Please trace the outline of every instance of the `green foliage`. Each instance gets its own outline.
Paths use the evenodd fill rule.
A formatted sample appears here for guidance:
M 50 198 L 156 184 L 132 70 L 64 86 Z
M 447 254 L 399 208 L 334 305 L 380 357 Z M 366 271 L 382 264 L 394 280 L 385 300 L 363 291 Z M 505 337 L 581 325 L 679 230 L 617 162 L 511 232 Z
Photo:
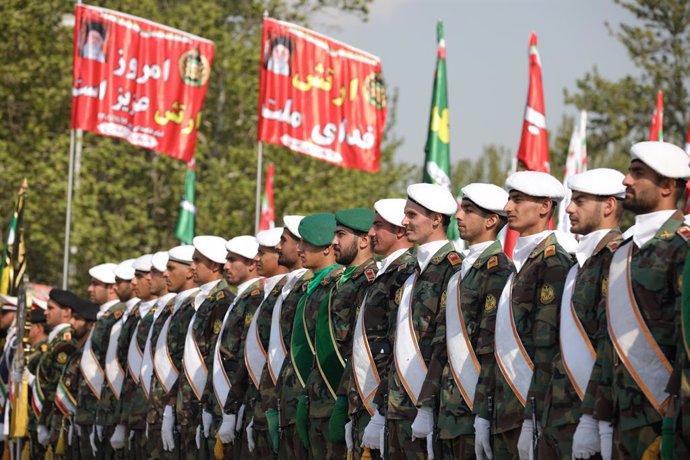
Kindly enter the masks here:
M 0 102 L 0 221 L 3 227 L 14 205 L 15 194 L 23 177 L 29 178 L 25 229 L 28 241 L 29 271 L 32 281 L 56 285 L 61 282 L 65 220 L 71 98 L 73 29 L 60 25 L 63 14 L 73 13 L 73 3 L 56 0 L 5 0 L 0 3 L 0 56 Z M 370 0 L 301 0 L 297 2 L 237 0 L 123 0 L 92 3 L 149 19 L 211 39 L 217 46 L 196 152 L 197 168 L 197 234 L 217 234 L 225 237 L 253 232 L 257 149 L 256 144 L 260 26 L 265 11 L 273 17 L 305 23 L 310 15 L 324 8 L 339 9 L 365 19 Z M 183 184 L 185 165 L 171 158 L 133 147 L 123 141 L 84 133 L 79 178 L 75 188 L 72 224 L 71 286 L 84 293 L 87 268 L 103 261 L 116 261 L 175 246 L 174 231 Z M 374 174 L 342 169 L 272 146 L 264 146 L 264 169 L 269 160 L 276 163 L 275 191 L 276 213 L 305 213 L 354 206 L 371 206 L 377 198 L 404 194 L 404 184 L 412 178 L 412 168 L 392 161 L 400 140 L 385 138 L 380 173 Z M 394 121 L 395 100 L 389 106 Z

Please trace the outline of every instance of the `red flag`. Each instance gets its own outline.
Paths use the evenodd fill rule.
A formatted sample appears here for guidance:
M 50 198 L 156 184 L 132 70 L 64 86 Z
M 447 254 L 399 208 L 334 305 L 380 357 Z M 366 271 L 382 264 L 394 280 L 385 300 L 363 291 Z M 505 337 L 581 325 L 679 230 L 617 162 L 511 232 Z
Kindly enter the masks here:
M 263 22 L 263 31 L 259 95 L 257 140 L 287 147 L 293 151 L 343 167 L 375 172 L 379 170 L 380 145 L 383 134 L 387 109 L 381 62 L 377 57 L 296 25 L 267 18 Z
M 192 159 L 201 119 L 201 111 L 208 83 L 214 52 L 213 42 L 163 25 L 115 11 L 92 6 L 76 5 L 76 25 L 74 33 L 72 107 L 72 127 L 127 140 L 131 144 L 156 151 L 187 162 Z
M 268 167 L 266 176 L 264 193 L 262 194 L 259 230 L 267 230 L 275 227 L 275 214 L 273 188 L 274 164 L 271 162 Z
M 550 173 L 550 157 L 548 147 L 548 138 L 546 129 L 545 108 L 543 92 L 541 62 L 537 46 L 538 42 L 536 32 L 531 32 L 528 49 L 529 63 L 529 81 L 528 94 L 524 117 L 521 137 L 517 155 L 518 165 L 518 170 L 529 170 Z M 504 244 L 504 252 L 511 257 L 519 232 L 507 228 Z M 554 226 L 551 221 L 550 227 Z
M 663 93 L 660 89 L 657 94 L 657 102 L 655 110 L 652 117 L 650 129 L 649 141 L 663 141 Z

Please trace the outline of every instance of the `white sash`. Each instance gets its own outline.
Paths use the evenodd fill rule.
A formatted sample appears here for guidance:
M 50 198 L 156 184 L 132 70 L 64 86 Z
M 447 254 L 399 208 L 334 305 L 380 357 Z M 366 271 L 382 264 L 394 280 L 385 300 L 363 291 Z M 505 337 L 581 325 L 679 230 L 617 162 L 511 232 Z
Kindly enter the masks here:
M 570 270 L 566 278 L 561 304 L 560 327 L 560 346 L 561 356 L 565 370 L 580 400 L 584 400 L 585 393 L 596 358 L 596 353 L 578 317 L 572 302 L 572 297 L 575 286 L 575 282 L 579 267 L 577 262 Z
M 267 356 L 268 366 L 269 373 L 274 384 L 276 384 L 282 365 L 287 354 L 287 350 L 282 335 L 280 321 L 282 308 L 282 304 L 296 284 L 303 275 L 308 269 L 300 269 L 293 272 L 294 276 L 289 275 L 288 281 L 283 287 L 281 294 L 278 298 L 274 306 L 271 323 L 269 345 Z
M 352 362 L 353 373 L 355 384 L 362 402 L 364 406 L 370 415 L 374 416 L 374 409 L 370 402 L 375 395 L 380 383 L 380 378 L 377 371 L 373 355 L 370 349 L 364 323 L 364 313 L 368 293 L 366 293 L 360 307 L 353 337 Z
M 190 322 L 185 339 L 185 344 L 183 358 L 183 366 L 187 379 L 190 384 L 195 395 L 200 401 L 207 380 L 208 372 L 204 359 L 195 340 L 193 328 L 196 317 L 196 311 Z
M 259 333 L 258 324 L 258 319 L 263 303 L 263 301 L 257 309 L 250 324 L 246 338 L 244 357 L 246 367 L 254 385 L 258 390 L 260 382 L 262 370 L 266 362 L 267 353 L 262 345 Z
M 124 318 L 122 318 L 114 324 L 111 330 L 109 340 L 106 356 L 105 372 L 108 384 L 117 400 L 120 400 L 121 391 L 125 376 L 125 372 L 117 358 L 118 339 L 119 339 L 124 323 Z
M 512 285 L 515 274 L 511 274 L 501 294 L 497 310 L 495 334 L 495 356 L 499 367 L 505 379 L 523 406 L 525 406 L 527 397 L 533 374 L 534 365 L 523 345 L 515 326 L 512 310 Z
M 224 408 L 231 386 L 229 379 L 225 371 L 220 353 L 220 349 L 223 335 L 225 328 L 226 322 L 231 312 L 240 298 L 239 294 L 230 305 L 224 317 L 214 350 L 213 359 L 213 387 L 217 401 L 220 406 L 221 410 Z
M 447 286 L 446 317 L 446 335 L 448 359 L 454 379 L 468 407 L 473 409 L 476 388 L 479 378 L 480 364 L 472 347 L 467 331 L 462 312 L 461 298 L 460 294 L 462 273 L 458 272 L 450 278 Z
M 397 372 L 406 391 L 415 406 L 427 373 L 427 367 L 420 352 L 412 320 L 412 297 L 414 286 L 418 276 L 416 272 L 409 276 L 402 287 L 403 291 L 397 314 L 396 338 L 395 342 L 394 359 Z
M 146 397 L 148 400 L 151 386 L 151 381 L 153 374 L 153 352 L 151 348 L 151 338 L 156 320 L 158 317 L 154 312 L 154 317 L 150 326 L 146 341 L 142 360 L 141 369 L 140 381 Z M 162 310 L 167 307 L 163 306 L 158 308 Z
M 630 263 L 633 245 L 629 242 L 618 248 L 614 254 L 610 265 L 607 301 L 607 316 L 609 335 L 620 359 L 655 409 L 664 416 L 670 396 L 665 390 L 672 371 L 672 367 L 659 347 L 644 320 L 634 297 L 631 280 Z
M 82 357 L 80 361 L 80 369 L 85 381 L 97 399 L 100 399 L 101 391 L 104 378 L 104 372 L 93 351 L 92 346 L 92 336 L 95 329 L 92 329 L 84 346 Z
M 140 380 L 140 376 L 143 357 L 143 353 L 140 348 L 137 338 L 137 331 L 139 324 L 138 322 L 130 341 L 128 352 L 127 365 L 128 363 L 129 374 L 136 384 L 139 384 Z

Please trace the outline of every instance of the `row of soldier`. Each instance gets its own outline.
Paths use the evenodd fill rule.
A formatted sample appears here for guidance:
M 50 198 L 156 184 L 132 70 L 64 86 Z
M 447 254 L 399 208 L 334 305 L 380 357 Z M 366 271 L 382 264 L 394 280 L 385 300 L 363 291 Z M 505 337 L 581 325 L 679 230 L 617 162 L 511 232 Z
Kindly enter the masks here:
M 52 290 L 45 315 L 50 332 L 30 362 L 35 427 L 31 451 L 38 459 L 46 449 L 69 458 L 353 458 L 659 458 L 662 449 L 680 459 L 688 450 L 688 362 L 681 330 L 682 274 L 690 238 L 690 230 L 677 206 L 690 174 L 687 156 L 680 148 L 660 141 L 634 144 L 627 174 L 599 168 L 571 177 L 567 184 L 572 198 L 564 205 L 579 243 L 568 252 L 548 227 L 567 190 L 549 174 L 525 171 L 509 176 L 504 187 L 477 183 L 464 186 L 460 206 L 448 191 L 432 184 L 412 184 L 405 199 L 381 199 L 370 209 L 345 209 L 332 214 L 284 217 L 284 227 L 226 240 L 216 236 L 197 236 L 192 244 L 116 264 L 102 264 L 90 269 L 89 302 L 67 291 Z M 459 253 L 445 235 L 453 214 L 469 250 Z M 520 234 L 510 261 L 497 236 L 505 225 Z M 624 208 L 635 214 L 635 224 L 623 235 L 618 224 Z

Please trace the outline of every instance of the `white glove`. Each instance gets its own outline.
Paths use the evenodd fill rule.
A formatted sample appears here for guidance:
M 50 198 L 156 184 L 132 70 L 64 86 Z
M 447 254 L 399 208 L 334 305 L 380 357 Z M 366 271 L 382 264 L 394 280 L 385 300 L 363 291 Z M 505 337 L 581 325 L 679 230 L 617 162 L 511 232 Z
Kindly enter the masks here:
M 38 425 L 37 430 L 37 437 L 38 441 L 42 446 L 47 447 L 47 446 L 49 442 L 49 432 L 46 426 L 44 425 Z
M 531 420 L 524 420 L 521 431 L 519 437 L 517 446 L 520 460 L 527 460 L 531 458 L 533 436 L 534 430 L 533 424 Z
M 123 449 L 125 447 L 126 435 L 126 428 L 123 424 L 118 424 L 115 429 L 113 434 L 110 439 L 111 446 L 115 450 Z
M 236 431 L 238 432 L 241 430 L 243 422 L 243 418 L 245 410 L 245 406 L 243 403 L 238 410 L 236 426 Z
M 255 444 L 253 434 L 253 416 L 246 428 L 246 431 L 248 447 L 250 453 L 254 451 L 255 447 Z
M 74 425 L 73 423 L 69 423 L 68 432 L 68 437 L 67 442 L 68 440 L 68 446 L 71 446 L 72 444 L 74 433 Z
M 175 417 L 172 406 L 166 405 L 164 410 L 162 422 L 161 435 L 163 447 L 163 451 L 173 451 L 175 447 L 174 434 L 173 435 L 175 421 Z
M 195 438 L 195 442 L 198 450 L 202 449 L 201 448 L 201 438 L 202 426 L 200 425 L 198 425 L 196 431 Z
M 433 433 L 430 433 L 426 438 L 428 460 L 434 460 L 433 439 Z
M 361 447 L 367 447 L 371 449 L 377 449 L 381 450 L 381 437 L 385 429 L 385 417 L 376 410 L 364 430 Z
M 77 436 L 80 437 L 82 436 L 82 429 L 81 425 L 77 424 L 75 426 Z
M 98 451 L 98 449 L 96 443 L 96 435 L 97 437 L 96 431 L 96 427 L 95 424 L 92 428 L 91 432 L 89 435 L 89 439 L 91 446 L 93 455 L 96 456 Z
M 611 460 L 612 456 L 612 447 L 613 427 L 611 423 L 607 421 L 599 421 L 598 424 L 601 452 L 601 456 L 603 460 Z
M 134 430 L 130 430 L 128 440 L 128 447 L 131 451 L 132 447 L 132 443 L 134 439 L 135 435 L 135 431 Z
M 345 424 L 345 439 L 347 450 L 352 453 L 354 446 L 354 442 L 353 437 L 352 426 L 353 424 L 351 420 Z
M 150 424 L 146 423 L 145 430 L 145 437 L 148 441 L 149 435 L 149 425 Z
M 237 417 L 235 414 L 223 414 L 223 419 L 217 434 L 223 444 L 233 443 L 235 439 L 236 435 L 236 431 Z
M 585 459 L 594 455 L 595 453 L 600 451 L 600 440 L 597 421 L 591 416 L 583 413 L 573 435 L 573 443 L 572 448 L 573 458 Z
M 210 431 L 213 420 L 213 415 L 205 410 L 203 410 L 202 413 L 202 417 L 203 433 L 205 438 L 209 438 L 210 436 Z
M 416 439 L 423 439 L 433 433 L 433 410 L 425 407 L 418 408 L 417 414 L 411 426 L 412 432 L 412 442 Z
M 104 429 L 103 425 L 95 425 L 96 432 L 98 441 L 101 442 L 103 441 L 103 429 Z
M 478 460 L 488 459 L 492 459 L 493 457 L 490 441 L 490 421 L 479 416 L 476 416 L 474 421 L 475 437 L 475 454 Z

